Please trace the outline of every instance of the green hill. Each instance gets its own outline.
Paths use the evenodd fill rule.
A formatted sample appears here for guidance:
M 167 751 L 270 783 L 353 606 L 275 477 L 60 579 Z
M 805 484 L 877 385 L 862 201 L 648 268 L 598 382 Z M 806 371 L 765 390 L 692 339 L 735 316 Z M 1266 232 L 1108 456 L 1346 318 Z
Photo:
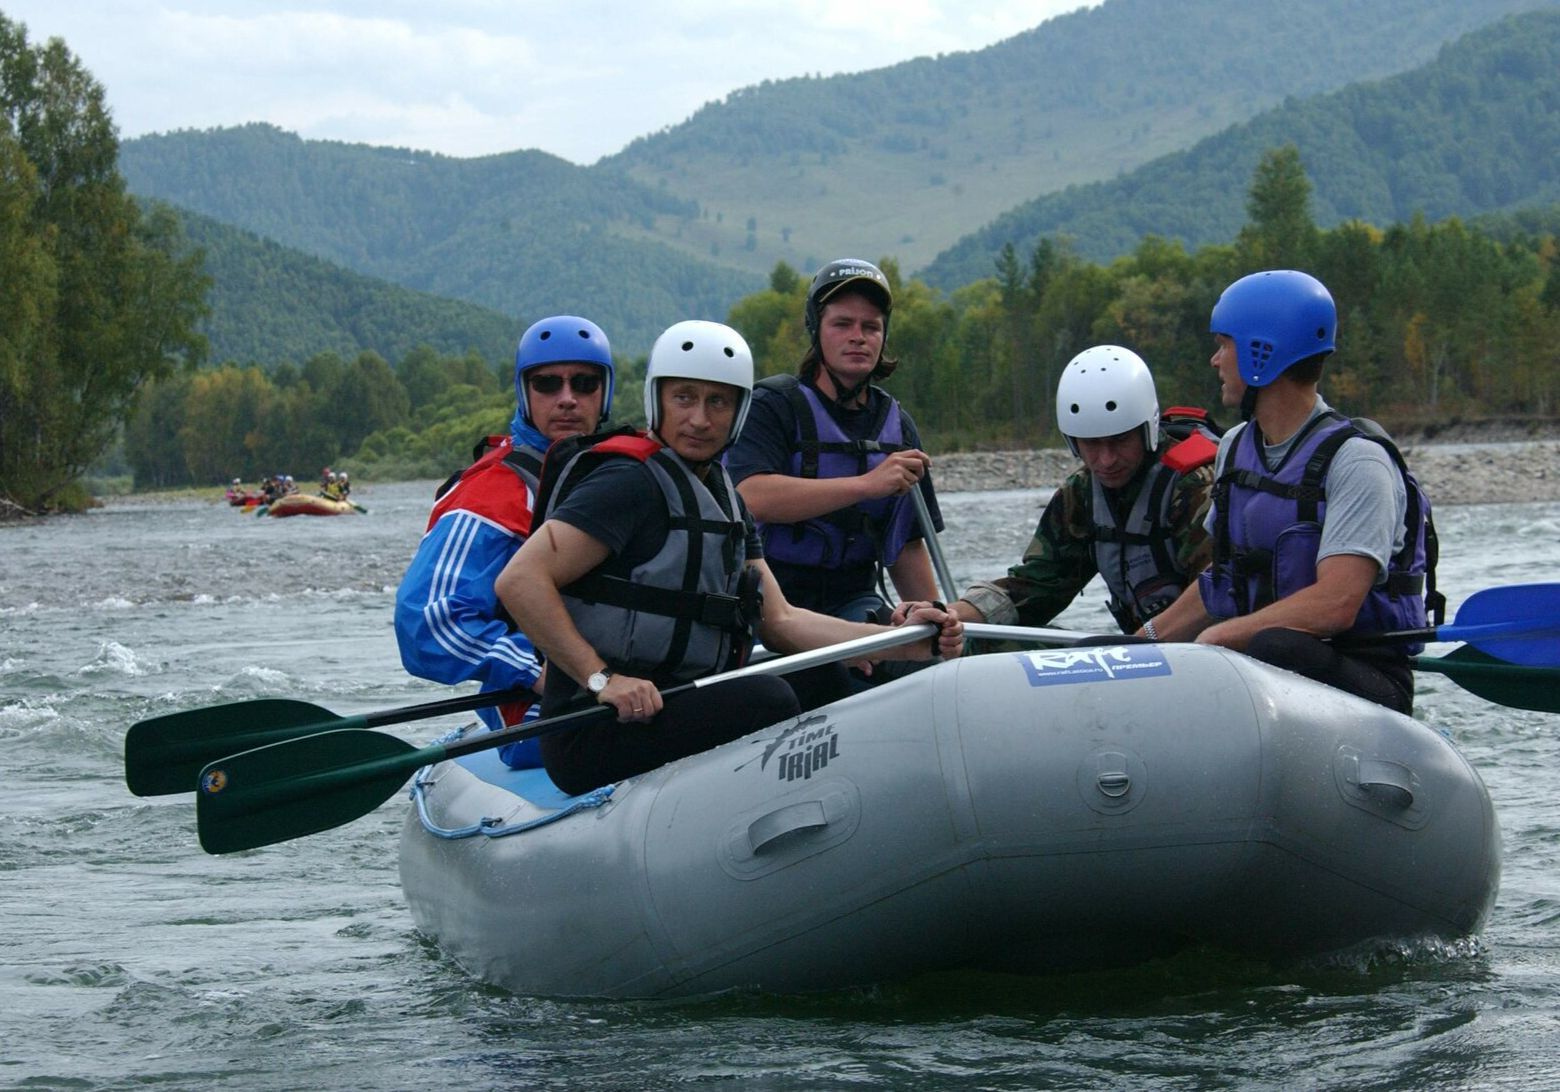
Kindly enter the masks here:
M 1433 62 L 1413 72 L 1284 105 L 1116 180 L 1075 187 L 1035 199 L 1008 212 L 943 253 L 923 273 L 929 282 L 949 289 L 992 274 L 995 259 L 1007 242 L 1026 254 L 1041 238 L 1066 235 L 1079 255 L 1101 262 L 1129 251 L 1148 233 L 1179 239 L 1191 248 L 1232 239 L 1246 218 L 1245 198 L 1254 168 L 1265 150 L 1293 143 L 1313 184 L 1312 207 L 1317 224 L 1327 227 L 1352 218 L 1380 225 L 1406 221 L 1419 212 L 1430 220 L 1547 205 L 1560 199 L 1560 8 L 1507 18 L 1444 47 Z
M 1097 7 L 1073 12 L 984 50 L 929 57 L 858 74 L 767 82 L 737 91 L 680 124 L 636 141 L 600 164 L 701 206 L 698 221 L 667 223 L 681 246 L 759 271 L 782 259 L 805 271 L 842 251 L 869 257 L 893 253 L 908 270 L 922 266 L 969 231 L 1025 200 L 1073 185 L 1110 179 L 1282 103 L 1397 73 L 1431 61 L 1440 45 L 1512 12 L 1555 6 L 1536 0 L 1108 0 Z
M 201 328 L 209 340 L 213 362 L 259 363 L 267 366 L 285 361 L 301 364 L 321 352 L 332 352 L 349 359 L 368 349 L 395 363 L 421 344 L 446 355 L 459 355 L 471 349 L 498 365 L 510 358 L 519 333 L 514 319 L 472 304 L 435 297 L 357 273 L 197 213 L 175 208 L 191 246 L 203 249 L 212 286 L 207 298 L 212 312 Z
M 764 83 L 741 91 L 587 169 L 535 150 L 465 160 L 405 149 L 309 141 L 266 125 L 147 136 L 123 143 L 120 165 L 132 192 L 186 208 L 370 277 L 500 312 L 517 327 L 545 312 L 578 311 L 600 320 L 621 352 L 642 353 L 667 322 L 687 316 L 724 317 L 734 301 L 761 287 L 777 259 L 804 271 L 841 252 L 896 256 L 909 271 L 1015 205 L 1068 186 L 1110 178 L 1225 129 L 1278 102 L 1405 70 L 1430 59 L 1441 44 L 1509 12 L 1556 3 L 1505 0 L 1106 0 L 983 50 L 926 58 L 860 74 Z M 287 326 L 287 320 L 246 318 L 249 326 Z
M 422 152 L 306 140 L 264 124 L 234 128 L 164 134 L 124 142 L 119 165 L 132 192 L 186 208 L 372 277 L 435 295 L 467 301 L 509 316 L 518 326 L 548 313 L 577 312 L 596 318 L 626 350 L 643 349 L 671 320 L 724 315 L 732 300 L 761 286 L 762 278 L 697 260 L 645 235 L 651 221 L 692 219 L 694 207 L 611 172 L 593 171 L 536 151 L 464 160 Z

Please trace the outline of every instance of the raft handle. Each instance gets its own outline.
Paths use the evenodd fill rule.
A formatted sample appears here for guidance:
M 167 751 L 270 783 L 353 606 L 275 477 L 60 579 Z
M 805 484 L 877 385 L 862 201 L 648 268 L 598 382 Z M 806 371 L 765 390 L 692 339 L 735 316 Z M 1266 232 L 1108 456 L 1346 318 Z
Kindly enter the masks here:
M 1358 783 L 1360 790 L 1381 804 L 1406 810 L 1413 805 L 1412 774 L 1403 764 L 1389 760 L 1361 758 L 1359 762 Z
M 757 856 L 781 839 L 798 832 L 815 830 L 827 827 L 829 822 L 823 803 L 817 800 L 806 800 L 780 808 L 753 821 L 748 828 L 748 838 L 752 853 Z

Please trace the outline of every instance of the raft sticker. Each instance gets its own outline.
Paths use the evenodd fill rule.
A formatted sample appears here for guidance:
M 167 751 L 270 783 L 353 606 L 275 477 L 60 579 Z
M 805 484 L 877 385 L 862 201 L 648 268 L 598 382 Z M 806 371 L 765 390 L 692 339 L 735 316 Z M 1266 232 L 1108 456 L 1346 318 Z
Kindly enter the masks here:
M 1171 667 L 1158 647 L 1150 643 L 1118 646 L 1096 646 L 1040 650 L 1015 654 L 1021 659 L 1032 686 L 1037 686 L 1108 681 L 1170 675 Z
M 825 714 L 802 715 L 766 747 L 760 761 L 760 770 L 767 769 L 771 758 L 775 758 L 777 780 L 784 782 L 810 778 L 827 766 L 831 760 L 839 757 L 838 733 Z

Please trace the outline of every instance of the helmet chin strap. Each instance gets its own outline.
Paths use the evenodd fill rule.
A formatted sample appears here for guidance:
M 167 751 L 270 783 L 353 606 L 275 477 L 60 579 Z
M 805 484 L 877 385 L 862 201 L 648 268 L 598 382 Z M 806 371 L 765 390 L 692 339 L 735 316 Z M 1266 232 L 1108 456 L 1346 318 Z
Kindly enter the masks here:
M 853 386 L 847 386 L 842 380 L 839 374 L 824 359 L 820 349 L 818 356 L 820 367 L 827 372 L 836 391 L 834 401 L 837 406 L 843 409 L 849 409 L 856 398 L 869 384 L 872 376 L 870 372 L 858 383 Z
M 1241 419 L 1247 422 L 1251 420 L 1254 414 L 1259 388 L 1248 385 L 1243 394 L 1240 406 Z

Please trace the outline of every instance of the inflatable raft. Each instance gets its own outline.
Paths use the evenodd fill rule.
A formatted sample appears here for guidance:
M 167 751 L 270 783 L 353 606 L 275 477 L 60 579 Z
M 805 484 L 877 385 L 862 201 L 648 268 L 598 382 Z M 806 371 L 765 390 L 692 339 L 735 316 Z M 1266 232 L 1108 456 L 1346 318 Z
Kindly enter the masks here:
M 321 516 L 347 514 L 358 510 L 350 501 L 340 500 L 317 495 L 309 495 L 295 493 L 282 496 L 271 503 L 264 513 L 275 518 L 298 515 L 312 515 Z
M 1480 930 L 1497 894 L 1501 842 L 1490 799 L 1478 775 L 1447 738 L 1412 719 L 1218 647 L 1135 645 L 992 654 L 944 664 L 583 797 L 563 797 L 539 770 L 508 771 L 490 750 L 427 768 L 416 777 L 400 850 L 401 880 L 417 925 L 476 976 L 522 994 L 627 997 L 689 996 L 742 987 L 787 992 L 882 981 L 916 972 L 965 968 L 1034 974 L 1121 966 L 1201 944 L 1267 959 L 1310 955 L 1377 940 L 1462 937 Z

